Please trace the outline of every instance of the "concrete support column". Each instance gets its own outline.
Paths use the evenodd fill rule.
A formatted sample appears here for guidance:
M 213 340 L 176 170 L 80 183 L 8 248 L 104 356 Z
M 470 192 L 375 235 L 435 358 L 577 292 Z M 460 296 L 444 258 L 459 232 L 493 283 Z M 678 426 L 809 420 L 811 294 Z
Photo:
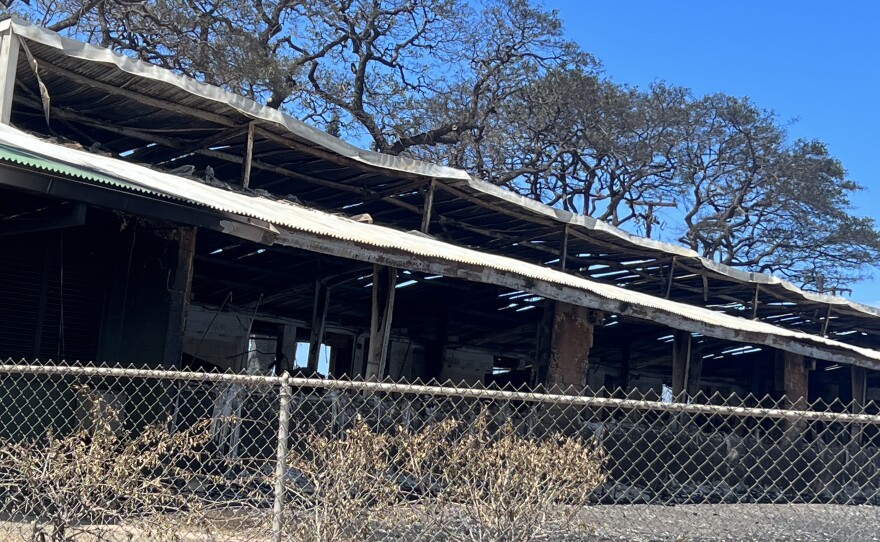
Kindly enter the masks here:
M 593 342 L 594 323 L 601 318 L 601 313 L 584 307 L 561 302 L 556 302 L 554 311 L 550 351 L 546 384 L 549 391 L 555 393 L 563 393 L 580 394 L 587 385 L 588 358 Z
M 808 410 L 808 381 L 809 371 L 803 355 L 784 351 L 783 357 L 784 361 L 784 391 L 789 403 L 789 408 L 793 410 Z M 792 442 L 799 438 L 806 430 L 807 426 L 806 421 L 786 421 L 786 436 Z
M 790 408 L 797 410 L 806 410 L 808 403 L 808 369 L 803 355 L 789 352 L 784 352 L 784 392 L 789 402 Z

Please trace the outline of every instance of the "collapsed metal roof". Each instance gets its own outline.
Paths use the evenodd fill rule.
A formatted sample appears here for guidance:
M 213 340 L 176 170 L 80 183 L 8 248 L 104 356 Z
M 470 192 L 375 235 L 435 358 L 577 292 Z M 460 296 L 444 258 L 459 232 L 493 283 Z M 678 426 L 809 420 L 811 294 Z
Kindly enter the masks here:
M 555 265 L 563 253 L 569 274 L 718 310 L 820 335 L 828 334 L 853 343 L 873 346 L 880 334 L 880 309 L 837 297 L 805 291 L 780 278 L 719 265 L 684 247 L 636 236 L 588 217 L 549 207 L 479 180 L 460 170 L 359 149 L 275 110 L 215 87 L 104 49 L 62 37 L 50 31 L 16 20 L 0 21 L 0 30 L 10 29 L 24 41 L 26 52 L 20 54 L 13 121 L 19 127 L 45 134 L 47 114 L 54 133 L 108 150 L 131 161 L 175 167 L 184 163 L 204 172 L 209 166 L 218 179 L 239 179 L 248 125 L 254 124 L 253 169 L 250 188 L 286 195 L 320 209 L 370 213 L 376 221 L 406 229 L 418 229 L 426 186 L 436 182 L 434 229 L 444 240 L 536 263 Z M 50 111 L 45 112 L 40 83 L 49 91 Z
M 548 298 L 660 323 L 710 337 L 769 346 L 826 360 L 880 369 L 880 352 L 847 344 L 821 337 L 664 299 L 579 277 L 550 268 L 446 243 L 417 232 L 406 232 L 379 225 L 365 223 L 286 201 L 213 186 L 109 157 L 42 140 L 9 126 L 0 125 L 0 161 L 11 167 L 45 171 L 55 176 L 209 209 L 222 214 L 221 229 L 236 236 L 239 225 L 264 230 L 263 242 L 413 270 L 438 274 L 530 292 Z

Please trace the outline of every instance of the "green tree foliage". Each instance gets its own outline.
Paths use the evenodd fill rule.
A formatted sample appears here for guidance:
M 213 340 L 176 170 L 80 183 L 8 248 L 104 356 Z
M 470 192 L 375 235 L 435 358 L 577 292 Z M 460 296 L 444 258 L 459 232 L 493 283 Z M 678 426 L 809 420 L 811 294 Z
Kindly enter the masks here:
M 408 155 L 467 169 L 479 177 L 544 202 L 649 236 L 679 241 L 714 261 L 751 270 L 773 272 L 820 291 L 834 291 L 865 276 L 880 254 L 880 234 L 872 220 L 854 215 L 852 199 L 861 189 L 821 141 L 790 141 L 785 126 L 774 114 L 746 100 L 721 94 L 699 97 L 682 88 L 660 83 L 641 90 L 605 80 L 595 59 L 565 38 L 558 15 L 526 0 L 230 0 L 33 0 L 11 8 L 43 25 L 226 88 L 278 108 L 341 137 L 386 153 Z

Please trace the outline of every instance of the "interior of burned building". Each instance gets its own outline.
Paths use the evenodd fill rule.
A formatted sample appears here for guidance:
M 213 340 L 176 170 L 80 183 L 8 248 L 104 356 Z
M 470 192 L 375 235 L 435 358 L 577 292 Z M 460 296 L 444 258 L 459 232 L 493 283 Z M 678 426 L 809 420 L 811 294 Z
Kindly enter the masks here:
M 554 302 L 529 292 L 404 269 L 382 278 L 371 263 L 289 247 L 268 246 L 208 229 L 184 227 L 168 220 L 177 210 L 131 212 L 5 188 L 0 196 L 0 232 L 4 254 L 0 285 L 0 348 L 4 358 L 91 362 L 153 367 L 175 363 L 175 347 L 182 353 L 176 368 L 276 374 L 281 372 L 329 378 L 365 378 L 367 370 L 375 280 L 390 281 L 394 290 L 385 364 L 379 377 L 397 381 L 450 382 L 461 385 L 533 386 L 545 382 L 553 323 Z M 691 397 L 696 393 L 780 398 L 785 392 L 783 354 L 769 347 L 722 340 L 666 327 L 660 323 L 592 310 L 587 315 L 592 337 L 582 335 L 575 338 L 588 352 L 584 383 L 594 390 L 624 388 L 659 398 L 682 385 Z M 853 399 L 850 367 L 836 363 L 810 360 L 809 398 L 847 403 Z M 689 356 L 687 383 L 674 372 L 682 355 Z M 178 300 L 190 279 L 185 321 Z M 179 273 L 181 257 L 193 259 L 190 275 Z M 867 389 L 880 385 L 871 370 Z M 178 219 L 198 220 L 177 214 Z

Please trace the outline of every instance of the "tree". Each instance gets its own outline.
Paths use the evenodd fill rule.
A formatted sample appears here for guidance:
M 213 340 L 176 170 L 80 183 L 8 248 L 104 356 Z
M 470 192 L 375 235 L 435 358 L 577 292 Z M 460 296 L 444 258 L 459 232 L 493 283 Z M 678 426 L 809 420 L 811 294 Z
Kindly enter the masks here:
M 339 126 L 341 135 L 364 142 L 383 153 L 402 154 L 417 146 L 423 148 L 457 142 L 465 133 L 486 130 L 497 106 L 547 69 L 564 65 L 591 66 L 592 59 L 562 36 L 562 25 L 555 13 L 533 7 L 528 0 L 486 0 L 477 11 L 465 0 L 255 0 L 245 3 L 234 0 L 39 0 L 24 12 L 42 24 L 239 93 L 287 111 L 320 127 Z
M 806 286 L 822 291 L 834 291 L 852 281 L 866 278 L 865 265 L 876 262 L 880 253 L 880 235 L 870 219 L 853 216 L 850 196 L 863 188 L 847 177 L 842 164 L 830 155 L 825 145 L 818 141 L 799 140 L 792 143 L 773 113 L 759 108 L 747 100 L 713 94 L 690 103 L 689 125 L 677 158 L 681 186 L 687 189 L 678 203 L 685 220 L 678 239 L 711 260 L 737 267 L 778 274 Z
M 288 112 L 330 133 L 385 153 L 402 154 L 463 168 L 479 177 L 545 203 L 653 237 L 679 241 L 711 260 L 746 269 L 778 273 L 804 286 L 831 292 L 866 275 L 866 265 L 876 264 L 880 255 L 880 234 L 872 220 L 853 215 L 852 197 L 861 189 L 820 141 L 790 141 L 785 127 L 774 114 L 746 100 L 720 94 L 694 98 L 689 90 L 661 83 L 639 90 L 604 79 L 594 58 L 566 39 L 558 16 L 525 0 L 251 0 L 33 0 L 18 11 L 44 25 L 226 88 Z

